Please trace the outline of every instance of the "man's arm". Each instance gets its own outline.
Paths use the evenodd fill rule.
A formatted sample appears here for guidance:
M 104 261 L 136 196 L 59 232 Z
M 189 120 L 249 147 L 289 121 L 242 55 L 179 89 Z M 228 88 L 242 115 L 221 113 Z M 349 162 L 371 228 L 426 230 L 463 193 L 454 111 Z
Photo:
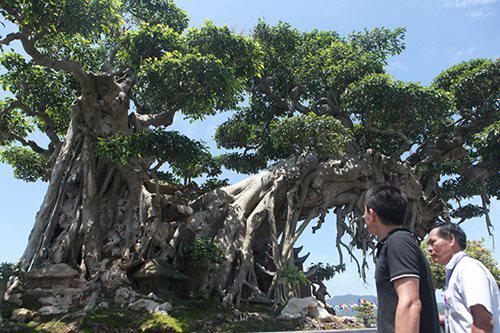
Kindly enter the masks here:
M 419 279 L 416 277 L 403 277 L 393 281 L 396 292 L 398 296 L 398 301 L 395 319 L 395 331 L 399 333 L 405 333 L 407 332 L 412 333 L 419 332 L 419 328 L 421 307 L 421 303 L 419 295 Z
M 492 315 L 482 304 L 477 304 L 470 307 L 471 314 L 473 319 L 472 333 L 489 333 L 493 332 L 493 319 Z

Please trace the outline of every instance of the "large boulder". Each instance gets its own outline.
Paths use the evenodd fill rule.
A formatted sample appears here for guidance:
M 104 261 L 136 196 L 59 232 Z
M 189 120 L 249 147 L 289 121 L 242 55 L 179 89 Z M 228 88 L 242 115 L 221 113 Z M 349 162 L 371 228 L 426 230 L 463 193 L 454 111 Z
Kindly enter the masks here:
M 121 287 L 116 291 L 114 299 L 115 302 L 123 306 L 125 306 L 130 303 L 134 301 L 136 299 L 137 293 L 130 288 L 126 287 Z
M 152 300 L 146 299 L 140 299 L 130 304 L 129 304 L 128 308 L 134 311 L 146 310 L 150 313 L 154 313 L 167 314 L 167 312 L 171 310 L 172 308 L 171 304 L 167 302 L 160 304 L 157 302 Z
M 129 304 L 128 307 L 131 310 L 136 311 L 140 311 L 144 309 L 148 311 L 148 312 L 152 312 L 153 309 L 159 305 L 159 303 L 155 301 L 147 299 L 139 299 Z
M 42 307 L 38 311 L 38 313 L 43 316 L 49 316 L 56 315 L 69 312 L 67 308 L 59 307 L 51 305 L 50 305 Z
M 26 279 L 28 287 L 33 288 L 39 287 L 44 288 L 52 288 L 56 286 L 67 287 L 80 287 L 85 285 L 85 281 L 79 278 L 79 272 L 65 263 L 60 263 L 58 264 L 48 265 L 36 268 L 26 273 Z
M 18 308 L 13 311 L 11 316 L 11 320 L 19 322 L 27 322 L 31 320 L 35 315 L 35 312 L 25 308 Z
M 181 288 L 183 282 L 187 280 L 187 276 L 179 272 L 166 263 L 161 262 L 155 259 L 145 262 L 140 269 L 133 274 L 133 278 L 137 284 L 139 290 L 144 293 L 151 293 L 149 292 L 159 293 L 163 290 L 176 290 Z
M 290 320 L 302 318 L 307 317 L 313 318 L 325 322 L 334 321 L 334 316 L 329 313 L 325 308 L 324 304 L 316 299 L 317 298 L 310 296 L 312 297 L 300 298 L 294 298 L 290 299 L 288 303 L 282 311 L 278 319 Z
M 128 283 L 128 279 L 126 273 L 119 268 L 115 266 L 104 272 L 101 277 L 101 280 L 106 288 L 110 290 L 115 290 L 120 286 L 126 285 Z
M 58 278 L 62 279 L 71 278 L 79 278 L 79 272 L 72 268 L 68 264 L 64 263 L 60 263 L 56 264 L 44 266 L 34 269 L 26 273 L 26 278 L 30 279 L 51 278 Z

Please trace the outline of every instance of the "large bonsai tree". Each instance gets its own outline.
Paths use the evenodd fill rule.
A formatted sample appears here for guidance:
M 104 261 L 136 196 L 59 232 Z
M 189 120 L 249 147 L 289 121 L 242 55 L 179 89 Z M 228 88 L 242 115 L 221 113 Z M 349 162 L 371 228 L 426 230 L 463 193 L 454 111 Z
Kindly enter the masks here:
M 12 165 L 16 177 L 29 181 L 40 179 L 51 182 L 20 262 L 24 271 L 56 263 L 66 263 L 90 281 L 103 273 L 103 260 L 128 273 L 153 257 L 182 271 L 186 248 L 196 238 L 206 237 L 223 249 L 224 261 L 213 268 L 198 290 L 219 296 L 227 304 L 238 304 L 241 299 L 284 302 L 289 292 L 275 273 L 294 264 L 293 247 L 305 228 L 318 217 L 314 230 L 318 230 L 330 210 L 336 214 L 337 247 L 343 263 L 342 253 L 358 247 L 365 255 L 373 246 L 362 220 L 364 190 L 379 182 L 390 182 L 401 187 L 410 201 L 406 225 L 420 234 L 436 219 L 463 218 L 485 215 L 488 228 L 493 227 L 487 213 L 491 197 L 499 196 L 499 61 L 480 59 L 462 63 L 441 73 L 430 87 L 397 81 L 384 73 L 388 57 L 404 51 L 404 29 L 378 29 L 342 36 L 332 31 L 301 32 L 282 22 L 275 27 L 259 21 L 251 36 L 241 36 L 207 21 L 200 29 L 188 29 L 187 15 L 169 0 L 1 0 L 0 5 L 2 16 L 17 28 L 2 38 L 2 85 L 10 94 L 0 104 L 0 140 L 2 161 Z M 169 129 L 177 113 L 196 120 L 230 109 L 234 114 L 216 130 L 215 140 L 227 153 L 214 157 L 203 144 Z M 222 166 L 251 176 L 236 184 L 228 185 L 219 178 Z M 34 130 L 46 134 L 50 143 L 44 146 L 27 138 Z M 483 205 L 460 205 L 463 200 L 479 195 Z M 357 259 L 360 274 L 364 276 L 366 258 Z M 23 53 L 9 51 L 8 45 L 20 43 Z M 458 209 L 450 210 L 450 201 L 459 202 Z M 350 245 L 341 240 L 346 233 L 350 235 Z

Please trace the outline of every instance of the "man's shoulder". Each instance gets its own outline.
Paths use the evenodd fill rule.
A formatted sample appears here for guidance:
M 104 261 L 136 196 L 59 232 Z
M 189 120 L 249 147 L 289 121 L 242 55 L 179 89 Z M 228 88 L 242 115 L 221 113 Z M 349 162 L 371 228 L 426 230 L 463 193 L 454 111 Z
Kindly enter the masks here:
M 416 239 L 414 235 L 408 230 L 401 230 L 396 232 L 389 236 L 386 242 L 389 246 L 401 244 L 407 244 L 409 243 L 413 245 L 417 245 Z
M 459 275 L 463 276 L 468 274 L 473 276 L 473 280 L 481 277 L 482 276 L 495 280 L 492 274 L 486 266 L 480 261 L 476 259 L 466 256 L 461 260 L 460 265 L 457 266 L 456 269 Z

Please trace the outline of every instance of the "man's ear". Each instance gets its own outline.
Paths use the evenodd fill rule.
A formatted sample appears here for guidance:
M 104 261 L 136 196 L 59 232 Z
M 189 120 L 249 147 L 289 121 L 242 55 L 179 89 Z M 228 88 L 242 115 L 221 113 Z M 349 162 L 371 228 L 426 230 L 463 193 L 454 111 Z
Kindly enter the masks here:
M 455 246 L 457 243 L 456 237 L 454 235 L 450 235 L 449 240 L 451 247 L 455 247 Z

